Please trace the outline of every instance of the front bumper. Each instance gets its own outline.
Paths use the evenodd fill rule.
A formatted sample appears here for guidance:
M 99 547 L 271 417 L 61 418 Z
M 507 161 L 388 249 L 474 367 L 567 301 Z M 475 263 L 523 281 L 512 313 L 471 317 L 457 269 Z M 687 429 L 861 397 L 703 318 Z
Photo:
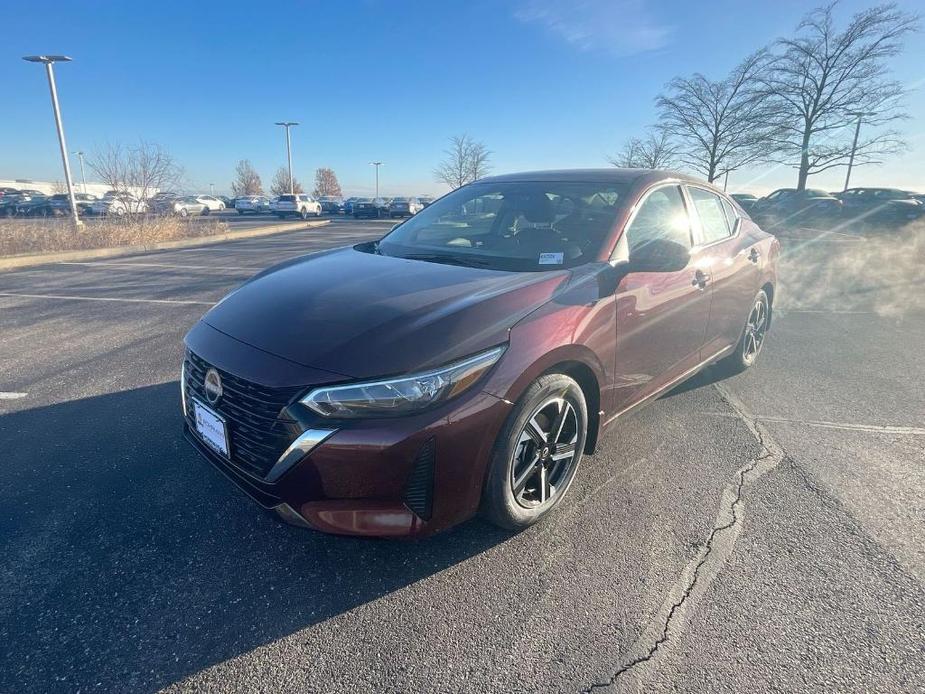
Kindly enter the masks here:
M 335 421 L 316 415 L 296 401 L 285 408 L 282 414 L 294 431 L 324 428 L 337 430 L 302 456 L 276 480 L 271 472 L 262 475 L 234 463 L 234 438 L 232 434 L 232 461 L 214 452 L 203 443 L 186 422 L 183 433 L 196 450 L 244 492 L 264 508 L 276 510 L 285 520 L 331 533 L 378 536 L 416 536 L 434 533 L 470 518 L 477 511 L 487 467 L 496 437 L 511 407 L 505 401 L 475 389 L 431 411 L 409 417 Z M 220 370 L 230 370 L 241 357 L 242 343 L 210 334 L 213 345 L 204 355 L 201 344 L 196 345 L 197 354 Z M 271 363 L 279 359 L 245 346 L 253 358 Z M 221 341 L 227 341 L 228 358 L 223 357 Z

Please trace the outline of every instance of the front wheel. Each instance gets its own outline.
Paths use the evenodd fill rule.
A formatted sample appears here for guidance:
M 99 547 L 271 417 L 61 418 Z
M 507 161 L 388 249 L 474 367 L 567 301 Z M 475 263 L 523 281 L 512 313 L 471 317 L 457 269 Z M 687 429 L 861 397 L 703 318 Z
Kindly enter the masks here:
M 723 376 L 729 376 L 741 373 L 756 363 L 764 343 L 770 320 L 770 303 L 765 290 L 760 290 L 754 300 L 741 335 L 734 352 L 717 363 L 717 368 Z
M 309 213 L 307 208 L 303 208 L 300 212 L 299 217 L 303 220 L 307 220 L 309 217 Z
M 531 385 L 515 405 L 495 443 L 482 501 L 482 513 L 493 523 L 508 530 L 520 530 L 536 522 L 561 502 L 573 480 L 582 456 L 587 435 L 588 417 L 585 397 L 578 383 L 568 376 L 557 373 L 542 376 Z

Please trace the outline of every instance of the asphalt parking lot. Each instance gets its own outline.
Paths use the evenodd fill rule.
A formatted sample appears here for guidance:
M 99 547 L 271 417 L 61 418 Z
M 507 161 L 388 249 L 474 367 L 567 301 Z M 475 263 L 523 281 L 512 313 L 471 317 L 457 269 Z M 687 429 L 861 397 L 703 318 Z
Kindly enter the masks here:
M 321 228 L 207 246 L 81 263 L 63 263 L 0 274 L 0 691 L 532 691 L 908 691 L 925 689 L 925 372 L 921 358 L 925 334 L 921 245 L 876 244 L 834 234 L 808 234 L 785 240 L 784 288 L 760 363 L 745 374 L 718 383 L 709 371 L 622 423 L 583 464 L 566 504 L 552 519 L 515 536 L 476 520 L 423 542 L 396 542 L 332 537 L 280 524 L 235 490 L 182 440 L 178 380 L 183 335 L 205 310 L 248 276 L 287 257 L 380 236 L 391 224 L 338 219 Z

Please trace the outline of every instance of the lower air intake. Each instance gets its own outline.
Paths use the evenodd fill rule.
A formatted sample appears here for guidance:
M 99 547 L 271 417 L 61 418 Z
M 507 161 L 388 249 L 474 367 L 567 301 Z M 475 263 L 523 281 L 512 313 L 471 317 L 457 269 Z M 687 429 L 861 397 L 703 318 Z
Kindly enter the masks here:
M 435 454 L 435 438 L 429 438 L 422 447 L 415 458 L 414 467 L 408 481 L 404 496 L 404 504 L 423 520 L 430 520 L 432 513 L 432 506 Z

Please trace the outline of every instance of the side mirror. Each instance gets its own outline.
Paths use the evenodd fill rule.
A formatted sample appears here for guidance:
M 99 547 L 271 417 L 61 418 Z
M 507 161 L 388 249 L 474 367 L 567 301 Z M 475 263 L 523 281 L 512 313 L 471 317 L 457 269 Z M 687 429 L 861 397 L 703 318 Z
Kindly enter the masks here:
M 690 263 L 690 249 L 684 245 L 665 239 L 653 239 L 637 247 L 630 252 L 628 267 L 630 272 L 676 272 L 684 269 Z

